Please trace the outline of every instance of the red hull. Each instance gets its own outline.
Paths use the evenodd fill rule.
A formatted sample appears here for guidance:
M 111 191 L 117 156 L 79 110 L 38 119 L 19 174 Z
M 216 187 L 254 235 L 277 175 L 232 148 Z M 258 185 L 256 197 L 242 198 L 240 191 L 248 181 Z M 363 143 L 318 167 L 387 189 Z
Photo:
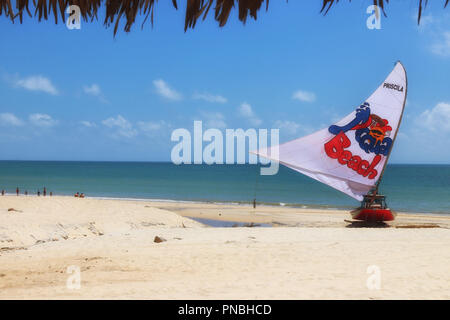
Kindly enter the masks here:
M 358 209 L 351 212 L 353 219 L 359 220 L 370 221 L 391 221 L 395 219 L 395 213 L 389 209 L 388 208 L 384 209 L 374 208 L 360 208 L 362 209 Z

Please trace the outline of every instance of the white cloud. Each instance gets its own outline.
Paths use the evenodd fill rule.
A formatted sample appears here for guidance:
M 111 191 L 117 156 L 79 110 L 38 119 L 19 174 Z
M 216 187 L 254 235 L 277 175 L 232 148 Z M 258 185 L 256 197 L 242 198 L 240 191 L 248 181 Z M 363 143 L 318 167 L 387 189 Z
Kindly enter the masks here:
M 101 94 L 101 90 L 99 86 L 99 85 L 95 84 L 95 83 L 90 86 L 83 86 L 83 89 L 86 94 L 89 94 L 95 96 L 99 96 Z
M 158 121 L 149 121 L 145 122 L 143 121 L 139 121 L 137 124 L 140 130 L 147 133 L 161 130 L 162 129 L 166 126 L 167 126 L 166 122 L 162 120 Z
M 292 121 L 286 120 L 277 120 L 276 122 L 275 120 L 273 127 L 276 128 L 280 129 L 281 133 L 285 133 L 290 136 L 294 135 L 298 133 L 301 127 L 300 125 Z
M 417 27 L 419 31 L 423 31 L 426 28 L 434 24 L 435 24 L 436 20 L 435 19 L 431 14 L 423 15 L 421 17 L 420 24 L 417 24 L 417 21 L 418 17 L 416 11 L 415 13 L 411 15 L 411 17 L 414 23 Z
M 450 132 L 450 103 L 440 102 L 434 108 L 425 110 L 419 117 L 416 121 L 421 126 L 430 130 L 434 132 L 444 131 L 445 132 Z
M 103 125 L 112 129 L 116 129 L 116 135 L 125 137 L 129 138 L 133 137 L 137 135 L 137 130 L 133 128 L 133 126 L 130 122 L 120 115 L 119 114 L 116 118 L 112 117 L 109 118 L 102 121 Z
M 443 15 L 439 15 L 435 16 L 430 15 L 422 16 L 420 24 L 418 27 L 418 31 L 421 33 L 422 37 L 426 37 L 427 47 L 426 47 L 429 51 L 431 53 L 437 56 L 444 57 L 450 57 L 450 14 L 444 13 Z
M 262 120 L 258 118 L 253 118 L 249 119 L 249 121 L 251 124 L 252 125 L 256 127 L 261 125 L 262 124 Z
M 425 27 L 434 23 L 434 19 L 432 15 L 430 14 L 421 17 L 420 26 Z M 415 16 L 415 20 L 417 21 L 417 16 Z
M 175 101 L 180 100 L 182 99 L 182 95 L 173 89 L 169 87 L 169 86 L 165 81 L 161 79 L 158 79 L 153 81 L 153 85 L 154 85 L 158 94 L 170 100 L 174 100 Z
M 53 95 L 57 95 L 58 91 L 49 79 L 45 77 L 40 75 L 35 75 L 37 76 L 30 76 L 22 79 L 18 79 L 13 83 L 17 86 L 33 91 L 40 91 L 48 93 Z
M 440 35 L 439 40 L 436 41 L 431 47 L 431 51 L 435 54 L 444 57 L 450 57 L 450 31 L 445 31 Z
M 24 124 L 22 120 L 15 116 L 14 114 L 10 113 L 1 113 L 0 116 L 0 125 L 20 126 L 21 126 Z
M 243 117 L 253 117 L 254 115 L 252 108 L 250 104 L 243 102 L 239 108 L 239 114 Z
M 205 121 L 204 123 L 205 127 L 210 128 L 225 129 L 227 126 L 224 115 L 222 113 L 218 112 L 201 112 L 202 117 L 203 119 L 204 117 Z
M 37 113 L 35 114 L 31 114 L 29 117 L 29 119 L 30 123 L 36 126 L 41 127 L 52 127 L 56 125 L 57 125 L 58 121 L 52 118 L 50 115 L 46 114 L 41 114 Z
M 314 93 L 306 91 L 299 90 L 295 92 L 294 92 L 292 96 L 292 99 L 297 100 L 304 102 L 314 102 L 316 99 L 316 97 Z
M 87 94 L 98 98 L 101 102 L 106 103 L 107 103 L 107 101 L 103 94 L 99 85 L 94 83 L 95 84 L 93 84 L 89 86 L 83 86 L 83 92 Z
M 238 112 L 240 116 L 247 119 L 253 126 L 257 126 L 261 125 L 262 121 L 262 120 L 257 117 L 252 108 L 251 105 L 245 102 L 243 103 L 242 103 L 238 109 Z
M 96 124 L 94 122 L 86 121 L 82 121 L 80 122 L 83 126 L 91 128 L 92 127 L 96 127 Z
M 111 128 L 114 127 L 126 128 L 131 126 L 131 123 L 120 115 L 119 114 L 116 118 L 112 117 L 109 118 L 102 121 L 102 125 L 103 124 L 106 126 Z
M 226 103 L 227 101 L 228 100 L 224 97 L 220 95 L 215 95 L 208 93 L 197 93 L 193 95 L 193 98 L 196 99 L 202 100 L 213 103 Z
M 399 140 L 407 140 L 409 138 L 408 134 L 402 132 L 398 132 L 397 135 L 396 139 L 397 138 Z

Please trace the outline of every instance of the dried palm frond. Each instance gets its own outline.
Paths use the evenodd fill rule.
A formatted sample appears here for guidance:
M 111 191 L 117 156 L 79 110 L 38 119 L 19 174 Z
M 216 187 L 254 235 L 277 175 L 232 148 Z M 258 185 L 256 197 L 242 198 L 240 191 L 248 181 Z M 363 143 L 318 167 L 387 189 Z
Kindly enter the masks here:
M 23 20 L 23 13 L 26 12 L 31 18 L 33 15 L 30 9 L 30 3 L 34 8 L 34 17 L 37 17 L 38 21 L 44 20 L 48 20 L 51 15 L 58 24 L 58 16 L 65 22 L 65 11 L 68 6 L 73 5 L 77 5 L 80 9 L 81 16 L 85 21 L 89 21 L 97 20 L 97 14 L 101 7 L 105 7 L 105 16 L 104 25 L 107 26 L 114 24 L 114 34 L 117 33 L 121 19 L 125 18 L 125 24 L 124 28 L 125 32 L 129 32 L 138 15 L 144 15 L 144 20 L 143 25 L 149 16 L 153 26 L 154 8 L 157 0 L 31 0 L 0 0 L 0 16 L 4 16 L 10 19 L 13 23 L 18 16 L 21 24 Z M 213 6 L 214 18 L 222 28 L 227 22 L 232 10 L 237 6 L 238 10 L 238 19 L 245 24 L 249 16 L 256 20 L 258 11 L 261 10 L 262 4 L 266 3 L 266 11 L 268 10 L 269 0 L 186 0 L 185 31 L 189 28 L 194 28 L 198 19 L 202 16 L 203 21 Z M 320 12 L 326 15 L 333 6 L 340 2 L 338 0 L 322 0 L 322 7 Z M 373 4 L 380 8 L 386 17 L 385 4 L 389 4 L 389 0 L 373 0 Z M 418 15 L 418 23 L 420 23 L 423 9 L 427 6 L 428 0 L 419 0 Z M 177 0 L 172 0 L 172 4 L 175 9 L 178 9 L 178 5 Z M 448 6 L 449 0 L 444 0 L 444 9 Z
M 320 12 L 326 15 L 333 5 L 338 3 L 340 1 L 338 0 L 323 0 L 322 8 L 321 8 Z M 389 3 L 389 0 L 373 0 L 373 4 L 376 6 L 381 8 L 384 15 L 385 17 L 386 15 L 384 5 Z M 351 2 L 351 0 L 348 1 Z

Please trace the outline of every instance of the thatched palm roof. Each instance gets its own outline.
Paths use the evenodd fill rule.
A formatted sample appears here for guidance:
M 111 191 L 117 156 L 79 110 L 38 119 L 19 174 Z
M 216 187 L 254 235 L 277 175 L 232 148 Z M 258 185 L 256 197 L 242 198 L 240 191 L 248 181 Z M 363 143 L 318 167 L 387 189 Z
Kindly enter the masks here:
M 124 17 L 125 21 L 124 31 L 129 32 L 136 19 L 137 15 L 143 15 L 146 21 L 149 16 L 153 25 L 153 17 L 154 7 L 157 0 L 32 0 L 0 0 L 0 14 L 5 16 L 13 22 L 18 19 L 22 23 L 24 13 L 36 17 L 40 22 L 43 17 L 46 21 L 51 16 L 55 18 L 55 23 L 58 23 L 58 15 L 61 21 L 65 22 L 65 9 L 70 5 L 78 5 L 80 9 L 82 18 L 86 21 L 90 21 L 97 20 L 97 14 L 101 8 L 105 8 L 105 18 L 104 22 L 105 26 L 109 26 L 114 23 L 114 34 L 116 34 L 120 20 Z M 237 6 L 239 20 L 245 23 L 248 16 L 257 19 L 257 12 L 263 7 L 268 10 L 269 0 L 187 0 L 185 23 L 185 31 L 189 28 L 194 28 L 199 18 L 205 19 L 212 7 L 214 13 L 214 17 L 221 27 L 225 25 L 232 10 Z M 322 0 L 322 8 L 320 12 L 326 15 L 330 8 L 340 1 L 338 0 Z M 423 8 L 427 6 L 428 0 L 419 0 L 418 11 L 418 22 L 419 24 Z M 389 0 L 373 0 L 374 4 L 379 6 L 385 15 L 385 5 L 389 3 Z M 172 0 L 173 7 L 178 10 L 178 5 L 177 0 Z M 446 8 L 450 0 L 443 0 Z M 261 5 L 265 2 L 265 6 Z

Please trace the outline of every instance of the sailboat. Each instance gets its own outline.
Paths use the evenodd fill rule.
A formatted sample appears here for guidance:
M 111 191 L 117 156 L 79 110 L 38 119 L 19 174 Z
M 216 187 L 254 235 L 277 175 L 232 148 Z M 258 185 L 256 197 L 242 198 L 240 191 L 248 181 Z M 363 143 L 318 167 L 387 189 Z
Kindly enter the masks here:
M 407 95 L 407 78 L 406 71 L 401 62 L 397 62 L 388 76 L 370 96 L 352 112 L 341 120 L 330 126 L 307 136 L 296 139 L 277 146 L 272 146 L 251 152 L 279 163 L 289 168 L 308 176 L 336 189 L 361 202 L 361 206 L 351 212 L 352 218 L 357 220 L 384 221 L 394 220 L 396 213 L 387 207 L 384 196 L 377 192 L 396 138 L 402 117 Z

